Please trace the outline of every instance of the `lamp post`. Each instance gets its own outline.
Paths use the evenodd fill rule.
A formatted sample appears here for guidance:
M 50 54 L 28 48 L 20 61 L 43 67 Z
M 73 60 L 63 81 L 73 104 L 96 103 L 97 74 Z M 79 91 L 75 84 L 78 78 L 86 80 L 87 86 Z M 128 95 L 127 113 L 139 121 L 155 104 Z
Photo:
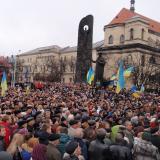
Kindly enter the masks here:
M 16 87 L 15 86 L 16 77 L 15 79 L 16 76 L 16 56 L 12 55 L 11 57 L 12 69 L 12 87 Z

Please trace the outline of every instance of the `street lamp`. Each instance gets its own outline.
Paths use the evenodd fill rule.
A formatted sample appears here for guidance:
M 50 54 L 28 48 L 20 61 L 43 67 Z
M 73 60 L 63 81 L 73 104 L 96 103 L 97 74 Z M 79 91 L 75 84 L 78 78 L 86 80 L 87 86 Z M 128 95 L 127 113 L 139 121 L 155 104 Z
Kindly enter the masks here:
M 12 68 L 13 66 L 12 71 L 12 86 L 15 87 L 15 83 L 16 79 L 15 76 L 16 78 L 16 56 L 12 55 L 11 58 Z

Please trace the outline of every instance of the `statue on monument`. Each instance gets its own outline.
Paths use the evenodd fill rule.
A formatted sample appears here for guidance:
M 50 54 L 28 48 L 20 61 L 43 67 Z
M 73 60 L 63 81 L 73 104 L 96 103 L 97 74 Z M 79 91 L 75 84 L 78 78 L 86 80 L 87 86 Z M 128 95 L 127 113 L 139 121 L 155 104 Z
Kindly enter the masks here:
M 95 76 L 94 81 L 95 83 L 98 82 L 102 83 L 103 81 L 104 68 L 105 64 L 106 63 L 104 58 L 102 57 L 102 53 L 100 52 L 98 57 L 96 61 L 94 61 L 92 60 L 93 63 L 96 63 Z

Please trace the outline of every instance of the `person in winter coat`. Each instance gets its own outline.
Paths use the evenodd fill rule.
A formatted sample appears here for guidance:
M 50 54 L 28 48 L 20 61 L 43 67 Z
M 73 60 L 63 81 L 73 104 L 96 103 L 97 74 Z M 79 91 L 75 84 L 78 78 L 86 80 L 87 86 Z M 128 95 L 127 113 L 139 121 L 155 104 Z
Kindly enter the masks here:
M 60 136 L 59 134 L 51 134 L 48 139 L 49 139 L 49 144 L 47 146 L 47 150 L 46 154 L 47 160 L 61 160 L 62 159 L 60 151 L 57 149 L 57 145 L 59 144 L 59 140 Z
M 63 160 L 84 160 L 83 156 L 81 156 L 81 149 L 78 144 L 77 142 L 71 140 L 71 141 L 68 142 L 65 146 L 65 153 L 63 157 Z
M 69 137 L 67 133 L 68 131 L 69 130 L 65 127 L 61 127 L 60 132 L 60 137 L 59 142 L 60 142 L 57 146 L 57 147 L 61 153 L 62 156 L 62 158 L 65 152 L 65 147 L 66 143 L 70 141 L 71 139 L 70 135 Z
M 13 160 L 12 156 L 8 153 L 5 151 L 1 151 L 0 154 L 0 160 Z
M 4 137 L 5 145 L 6 148 L 9 146 L 11 133 L 10 127 L 9 116 L 7 115 L 5 115 L 2 119 L 1 123 L 0 121 L 0 126 L 3 126 L 5 128 L 5 132 L 6 132 Z
M 124 137 L 123 133 L 118 132 L 115 138 L 115 143 L 110 146 L 109 148 L 111 156 L 111 159 L 114 160 L 132 160 L 132 155 L 131 150 L 128 146 L 127 142 L 124 138 Z
M 6 132 L 5 128 L 2 126 L 0 126 L 0 151 L 4 151 L 5 149 L 5 144 L 4 139 Z
M 106 159 L 108 160 L 110 155 L 109 156 L 109 152 L 108 154 L 109 150 L 108 146 L 104 144 L 104 140 L 106 135 L 106 130 L 104 129 L 98 129 L 97 131 L 97 135 L 96 140 L 92 141 L 89 146 L 89 159 L 92 160 L 106 160 Z
M 37 138 L 32 137 L 32 138 L 29 139 L 26 143 L 22 144 L 22 149 L 21 153 L 22 157 L 23 160 L 30 160 L 31 158 L 32 153 L 34 146 L 38 144 L 39 142 Z
M 32 160 L 47 160 L 46 154 L 47 150 L 47 146 L 43 144 L 37 144 L 33 149 L 32 156 Z
M 83 132 L 82 128 L 78 128 L 77 130 L 76 128 L 76 132 L 75 130 L 73 141 L 76 141 L 79 145 L 81 149 L 81 152 L 85 160 L 89 159 L 88 158 L 88 152 L 86 143 L 83 139 Z
M 143 135 L 139 138 L 135 138 L 133 150 L 134 158 L 136 160 L 160 160 L 160 155 L 157 147 L 156 147 L 150 142 L 151 138 L 151 135 L 149 133 L 145 132 L 140 135 Z

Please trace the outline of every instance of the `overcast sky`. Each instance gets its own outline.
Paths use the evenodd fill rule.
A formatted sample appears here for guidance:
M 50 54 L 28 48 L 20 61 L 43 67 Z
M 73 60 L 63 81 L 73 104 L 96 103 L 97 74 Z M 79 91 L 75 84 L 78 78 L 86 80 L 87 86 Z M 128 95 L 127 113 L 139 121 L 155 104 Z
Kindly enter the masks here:
M 5 55 L 17 54 L 21 49 L 21 53 L 40 47 L 52 45 L 58 45 L 62 47 L 68 46 L 72 46 L 77 45 L 78 29 L 79 22 L 85 15 L 92 14 L 94 17 L 94 29 L 93 38 L 94 42 L 104 39 L 103 29 L 104 25 L 108 24 L 123 7 L 130 8 L 130 0 L 0 0 L 0 55 Z M 137 12 L 153 19 L 160 21 L 160 13 L 159 9 L 160 5 L 160 0 L 136 0 L 136 12 Z

